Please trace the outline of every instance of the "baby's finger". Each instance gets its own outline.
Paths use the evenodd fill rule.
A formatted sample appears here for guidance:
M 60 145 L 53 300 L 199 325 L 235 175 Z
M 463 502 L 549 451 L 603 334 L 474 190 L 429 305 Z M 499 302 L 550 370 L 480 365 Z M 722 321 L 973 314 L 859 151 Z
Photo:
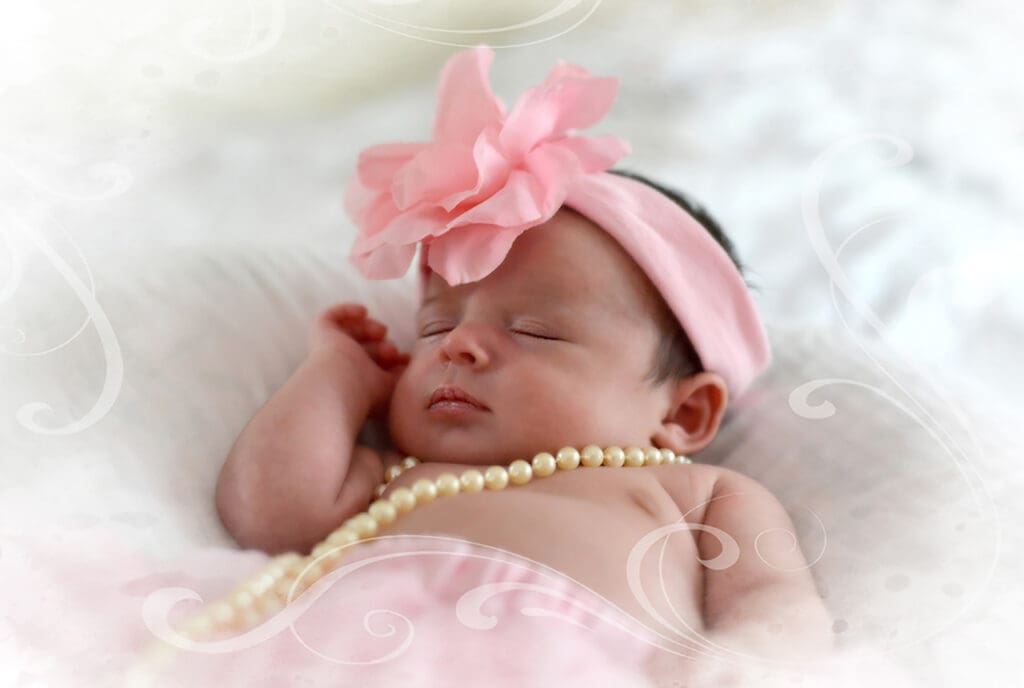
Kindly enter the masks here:
M 367 314 L 367 310 L 365 306 L 361 304 L 352 302 L 346 302 L 328 308 L 326 312 L 336 317 L 343 318 L 364 318 Z
M 387 346 L 388 342 L 386 341 L 375 341 L 363 342 L 364 348 L 371 357 L 378 363 L 384 360 L 388 357 L 388 350 Z
M 343 325 L 342 326 L 344 330 L 360 342 L 370 342 L 380 340 L 384 335 L 387 327 L 374 321 L 367 320 Z
M 389 373 L 394 373 L 401 374 L 402 370 L 408 366 L 410 361 L 407 359 L 392 359 L 382 366 L 385 371 Z
M 408 365 L 411 360 L 410 355 L 399 352 L 397 349 L 392 348 L 385 351 L 375 358 L 375 362 L 383 368 L 387 370 L 391 370 L 397 367 Z
M 332 307 L 322 312 L 318 319 L 323 323 L 339 327 L 346 327 L 363 321 L 365 317 L 365 307 L 358 304 L 344 304 Z
M 365 322 L 364 329 L 367 336 L 376 339 L 382 338 L 387 331 L 387 326 L 380 322 L 371 318 L 367 318 Z
M 365 305 L 354 302 L 345 302 L 338 305 L 340 312 L 348 314 L 356 315 L 361 317 L 367 315 L 367 309 Z
M 397 365 L 402 365 L 407 364 L 411 359 L 408 355 L 400 352 L 395 344 L 389 340 L 381 343 L 374 343 L 368 346 L 367 350 L 373 360 L 383 368 L 389 369 Z

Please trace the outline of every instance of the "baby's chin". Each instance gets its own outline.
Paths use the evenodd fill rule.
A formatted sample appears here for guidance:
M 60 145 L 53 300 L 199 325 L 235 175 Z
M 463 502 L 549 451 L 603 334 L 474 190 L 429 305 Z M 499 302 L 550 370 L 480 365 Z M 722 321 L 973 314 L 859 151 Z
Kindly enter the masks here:
M 464 427 L 427 432 L 417 431 L 406 437 L 395 437 L 395 450 L 403 455 L 411 455 L 425 462 L 437 462 L 479 466 L 506 465 L 518 458 L 529 459 L 533 456 L 527 456 L 517 451 L 516 447 L 491 434 L 468 431 Z

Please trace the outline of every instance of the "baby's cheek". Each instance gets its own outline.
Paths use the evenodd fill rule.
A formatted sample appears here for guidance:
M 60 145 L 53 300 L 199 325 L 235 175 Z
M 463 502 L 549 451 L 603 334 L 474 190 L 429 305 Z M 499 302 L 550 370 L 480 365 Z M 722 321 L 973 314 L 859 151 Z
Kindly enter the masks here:
M 392 411 L 401 411 L 404 415 L 410 411 L 409 406 L 412 402 L 414 395 L 413 391 L 415 384 L 408 368 L 398 379 L 393 390 L 391 406 Z
M 532 437 L 545 437 L 558 436 L 570 426 L 576 427 L 588 414 L 586 403 L 577 399 L 582 395 L 578 392 L 568 393 L 541 386 L 531 386 L 527 380 L 516 386 L 515 403 L 506 403 L 504 407 L 514 411 L 516 417 L 504 419 L 509 423 L 518 427 L 519 431 Z

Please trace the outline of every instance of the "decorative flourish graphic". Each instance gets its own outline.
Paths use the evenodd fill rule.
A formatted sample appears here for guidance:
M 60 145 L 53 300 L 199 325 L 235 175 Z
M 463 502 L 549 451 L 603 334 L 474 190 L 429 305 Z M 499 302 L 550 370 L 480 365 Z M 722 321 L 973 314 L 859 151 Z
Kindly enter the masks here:
M 284 608 L 261 624 L 242 634 L 227 639 L 196 641 L 172 628 L 168 620 L 173 606 L 184 600 L 201 600 L 198 594 L 189 589 L 176 587 L 161 589 L 150 594 L 145 601 L 142 614 L 146 626 L 160 639 L 178 648 L 195 652 L 218 654 L 233 652 L 260 644 L 287 628 L 310 652 L 327 660 L 341 664 L 375 664 L 394 658 L 406 650 L 412 641 L 414 630 L 409 619 L 392 610 L 373 610 L 366 615 L 383 613 L 394 614 L 405 621 L 409 630 L 408 637 L 398 649 L 380 658 L 364 662 L 353 662 L 326 656 L 308 645 L 294 628 L 295 622 L 340 579 L 357 570 L 376 562 L 419 554 L 447 554 L 444 550 L 433 551 L 385 554 L 366 558 L 334 569 L 303 592 L 298 592 L 301 576 L 292 585 Z M 314 560 L 304 569 L 303 574 L 315 566 L 318 560 Z M 343 550 L 353 545 L 349 544 L 334 549 Z
M 648 615 L 694 646 L 673 640 L 656 631 L 657 635 L 668 641 L 682 646 L 685 651 L 679 652 L 658 646 L 661 650 L 689 658 L 715 654 L 714 649 L 728 651 L 716 645 L 688 623 L 683 614 L 668 602 L 669 606 L 682 628 L 674 626 L 662 616 L 654 606 L 643 587 L 641 572 L 642 562 L 648 550 L 658 541 L 662 541 L 662 549 L 658 569 L 658 578 L 662 594 L 668 599 L 667 584 L 663 562 L 668 539 L 673 533 L 696 530 L 706 532 L 713 536 L 722 547 L 722 551 L 711 559 L 697 559 L 701 565 L 714 570 L 724 570 L 734 565 L 740 556 L 739 546 L 733 537 L 721 529 L 701 523 L 686 522 L 684 514 L 680 521 L 656 528 L 640 539 L 631 549 L 627 562 L 627 578 L 629 589 Z M 708 502 L 692 507 L 688 514 L 705 506 Z M 669 576 L 679 576 L 678 572 L 670 572 Z
M 457 47 L 469 47 L 484 41 L 492 48 L 507 48 L 528 46 L 557 38 L 573 30 L 587 20 L 597 9 L 602 0 L 561 0 L 558 5 L 529 20 L 503 26 L 472 29 L 451 29 L 407 23 L 371 12 L 357 5 L 363 4 L 342 0 L 324 0 L 327 5 L 361 22 L 409 38 L 435 44 Z M 582 15 L 568 27 L 551 34 L 531 40 L 513 42 L 517 33 L 551 25 L 586 5 L 590 5 Z M 400 4 L 414 4 L 417 0 Z
M 838 155 L 855 146 L 872 141 L 889 144 L 894 152 L 880 161 L 887 167 L 903 166 L 913 158 L 913 149 L 906 140 L 885 133 L 865 133 L 844 138 L 831 145 L 812 164 L 802 195 L 802 212 L 805 229 L 818 259 L 828 276 L 832 303 L 844 326 L 863 353 L 875 366 L 905 397 L 905 402 L 874 385 L 850 379 L 830 378 L 810 380 L 794 388 L 789 396 L 789 406 L 798 416 L 812 420 L 821 420 L 834 416 L 836 406 L 826 398 L 815 404 L 809 401 L 810 394 L 829 386 L 850 385 L 871 391 L 886 401 L 928 433 L 952 462 L 969 490 L 975 508 L 991 522 L 992 556 L 985 571 L 984 581 L 971 599 L 966 599 L 957 613 L 922 637 L 899 643 L 905 645 L 924 641 L 942 631 L 959 618 L 975 603 L 990 580 L 999 556 L 1002 532 L 993 500 L 976 469 L 971 463 L 967 449 L 944 421 L 953 418 L 970 441 L 970 449 L 974 455 L 981 455 L 980 444 L 964 413 L 933 379 L 930 389 L 949 413 L 940 419 L 880 361 L 857 335 L 840 308 L 837 291 L 852 307 L 857 315 L 878 335 L 879 341 L 886 343 L 888 333 L 884 322 L 857 293 L 839 262 L 840 254 L 852 239 L 868 228 L 895 219 L 895 214 L 876 219 L 857 228 L 833 251 L 826 236 L 820 208 L 821 191 L 826 170 Z M 893 353 L 908 370 L 923 374 L 917 366 L 892 347 Z
M 227 54 L 219 54 L 211 52 L 201 44 L 203 38 L 209 35 L 214 27 L 215 23 L 210 17 L 203 17 L 190 21 L 182 28 L 181 39 L 187 50 L 194 55 L 209 61 L 229 63 L 242 62 L 267 52 L 279 43 L 284 30 L 285 20 L 284 0 L 269 0 L 269 27 L 257 31 L 256 10 L 254 0 L 249 0 L 250 19 L 249 30 L 244 47 L 239 52 Z M 222 26 L 223 18 L 216 22 L 218 28 Z
M 134 181 L 134 176 L 130 169 L 115 161 L 107 161 L 91 164 L 86 169 L 86 177 L 104 185 L 97 191 L 89 193 L 74 192 L 67 189 L 61 189 L 45 181 L 38 175 L 29 172 L 7 157 L 0 154 L 0 160 L 4 161 L 11 170 L 20 177 L 31 187 L 52 196 L 66 200 L 88 202 L 108 200 L 123 194 L 130 188 Z
M 823 556 L 827 548 L 827 531 L 820 517 L 810 508 L 804 507 L 814 518 L 821 529 L 823 536 L 821 549 L 813 560 L 808 561 L 806 565 L 798 567 L 779 567 L 763 555 L 760 543 L 762 538 L 770 534 L 781 533 L 789 536 L 791 543 L 791 551 L 800 547 L 799 540 L 793 532 L 783 528 L 772 528 L 761 531 L 755 538 L 754 542 L 755 552 L 761 561 L 771 568 L 782 571 L 794 571 L 808 569 L 815 565 Z
M 263 643 L 286 629 L 312 654 L 330 662 L 343 665 L 366 665 L 379 664 L 397 658 L 407 651 L 414 641 L 417 629 L 410 618 L 392 609 L 372 609 L 363 615 L 363 627 L 367 634 L 385 638 L 396 636 L 397 647 L 379 656 L 362 661 L 330 656 L 312 647 L 299 633 L 295 626 L 299 619 L 338 582 L 360 569 L 389 560 L 425 556 L 496 562 L 513 570 L 518 566 L 529 575 L 526 580 L 505 580 L 478 584 L 468 583 L 468 588 L 454 603 L 454 617 L 466 628 L 483 632 L 493 629 L 501 622 L 495 616 L 482 613 L 483 605 L 493 597 L 512 592 L 531 592 L 545 595 L 609 626 L 646 642 L 650 641 L 622 623 L 621 619 L 629 616 L 614 604 L 582 583 L 548 566 L 502 549 L 473 543 L 473 549 L 484 553 L 466 549 L 467 541 L 441 536 L 416 535 L 413 539 L 434 542 L 429 548 L 373 554 L 333 569 L 300 593 L 302 574 L 295 580 L 288 593 L 288 602 L 275 614 L 256 627 L 233 637 L 197 640 L 182 633 L 188 622 L 179 628 L 172 627 L 170 619 L 173 608 L 182 601 L 202 599 L 194 590 L 181 587 L 164 588 L 150 593 L 143 603 L 142 616 L 145 624 L 160 642 L 153 643 L 143 657 L 135 672 L 138 679 L 162 670 L 175 658 L 168 645 L 179 650 L 209 654 L 221 654 L 239 651 Z M 532 605 L 520 608 L 521 616 L 553 620 L 571 625 L 578 632 L 592 632 L 588 625 L 556 610 Z M 371 616 L 387 614 L 396 617 L 405 625 L 400 635 L 394 626 L 388 626 L 386 633 L 374 633 L 370 625 Z M 577 596 L 581 589 L 609 606 L 612 610 L 591 607 Z M 726 566 L 735 555 L 731 552 L 715 558 L 711 564 Z M 373 541 L 397 541 L 395 535 L 362 540 L 361 547 Z M 339 556 L 336 551 L 327 551 L 320 559 Z M 305 572 L 318 565 L 319 559 L 308 563 Z M 446 542 L 463 549 L 443 549 Z M 356 545 L 352 543 L 334 549 L 342 550 Z
M 86 319 L 69 338 L 56 346 L 43 351 L 18 354 L 0 346 L 0 351 L 9 356 L 39 356 L 51 353 L 67 345 L 82 333 L 90 321 L 94 323 L 104 354 L 106 374 L 101 392 L 92 408 L 81 418 L 59 427 L 48 427 L 40 422 L 40 414 L 53 412 L 53 406 L 44 402 L 26 403 L 18 409 L 16 416 L 19 423 L 31 432 L 48 435 L 67 435 L 79 432 L 95 424 L 111 410 L 123 383 L 124 367 L 121 349 L 110 322 L 95 296 L 95 285 L 88 265 L 72 238 L 64 232 L 85 267 L 88 284 L 84 283 L 72 267 L 53 247 L 34 226 L 9 211 L 3 211 L 4 243 L 10 249 L 11 265 L 10 277 L 0 288 L 0 303 L 11 299 L 24 277 L 24 245 L 34 246 L 58 272 L 72 290 L 87 312 Z M 8 158 L 0 156 L 3 161 L 32 188 L 54 196 L 76 201 L 90 201 L 105 200 L 124 193 L 131 185 L 133 176 L 129 170 L 116 163 L 95 164 L 89 168 L 89 176 L 107 180 L 108 186 L 92 194 L 71 193 L 43 182 L 22 170 Z M 18 327 L 11 342 L 20 343 L 26 340 L 25 332 Z M 17 237 L 22 241 L 12 241 L 11 237 Z
M 586 605 L 566 593 L 561 587 L 567 580 L 592 593 L 614 608 L 614 604 L 578 581 L 543 564 L 502 549 L 474 543 L 473 547 L 493 553 L 484 554 L 446 549 L 417 549 L 372 555 L 333 569 L 301 592 L 302 574 L 293 583 L 282 609 L 263 623 L 241 634 L 225 639 L 195 640 L 171 626 L 169 619 L 174 606 L 186 600 L 201 601 L 201 597 L 193 590 L 181 587 L 164 588 L 150 593 L 143 604 L 142 617 L 148 629 L 158 638 L 180 649 L 202 653 L 219 654 L 241 650 L 262 643 L 287 628 L 310 652 L 330 661 L 342 664 L 375 664 L 392 659 L 406 650 L 412 641 L 415 629 L 408 618 L 392 610 L 376 609 L 367 614 L 393 614 L 405 621 L 409 634 L 401 646 L 385 656 L 366 662 L 354 662 L 326 656 L 306 644 L 295 628 L 295 624 L 336 582 L 365 567 L 392 559 L 426 556 L 454 557 L 489 561 L 530 570 L 550 586 L 528 581 L 489 582 L 474 586 L 461 595 L 455 604 L 455 616 L 465 627 L 476 630 L 490 630 L 498 623 L 495 617 L 482 614 L 483 603 L 496 595 L 513 591 L 531 591 L 548 595 L 617 626 L 621 626 L 616 619 Z M 359 545 L 396 539 L 395 536 L 382 536 L 333 548 L 306 566 L 302 572 L 307 573 L 324 559 L 338 556 L 339 551 Z M 527 606 L 522 611 L 524 616 L 555 618 L 589 631 L 576 620 L 551 610 Z M 416 535 L 416 539 L 465 545 L 467 541 L 441 536 Z

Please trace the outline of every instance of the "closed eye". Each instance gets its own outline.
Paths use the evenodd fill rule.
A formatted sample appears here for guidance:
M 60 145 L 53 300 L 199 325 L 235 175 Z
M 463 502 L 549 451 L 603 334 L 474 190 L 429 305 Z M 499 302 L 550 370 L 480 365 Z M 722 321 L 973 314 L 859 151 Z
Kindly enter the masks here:
M 513 330 L 514 333 L 522 334 L 528 336 L 535 338 L 546 340 L 557 341 L 559 338 L 545 336 L 529 332 L 518 330 Z
M 553 341 L 558 341 L 560 338 L 546 336 L 526 331 L 518 330 L 512 330 L 513 333 L 520 334 L 539 339 Z M 451 327 L 447 329 L 442 329 L 420 335 L 421 338 L 429 337 L 446 332 L 450 331 Z

